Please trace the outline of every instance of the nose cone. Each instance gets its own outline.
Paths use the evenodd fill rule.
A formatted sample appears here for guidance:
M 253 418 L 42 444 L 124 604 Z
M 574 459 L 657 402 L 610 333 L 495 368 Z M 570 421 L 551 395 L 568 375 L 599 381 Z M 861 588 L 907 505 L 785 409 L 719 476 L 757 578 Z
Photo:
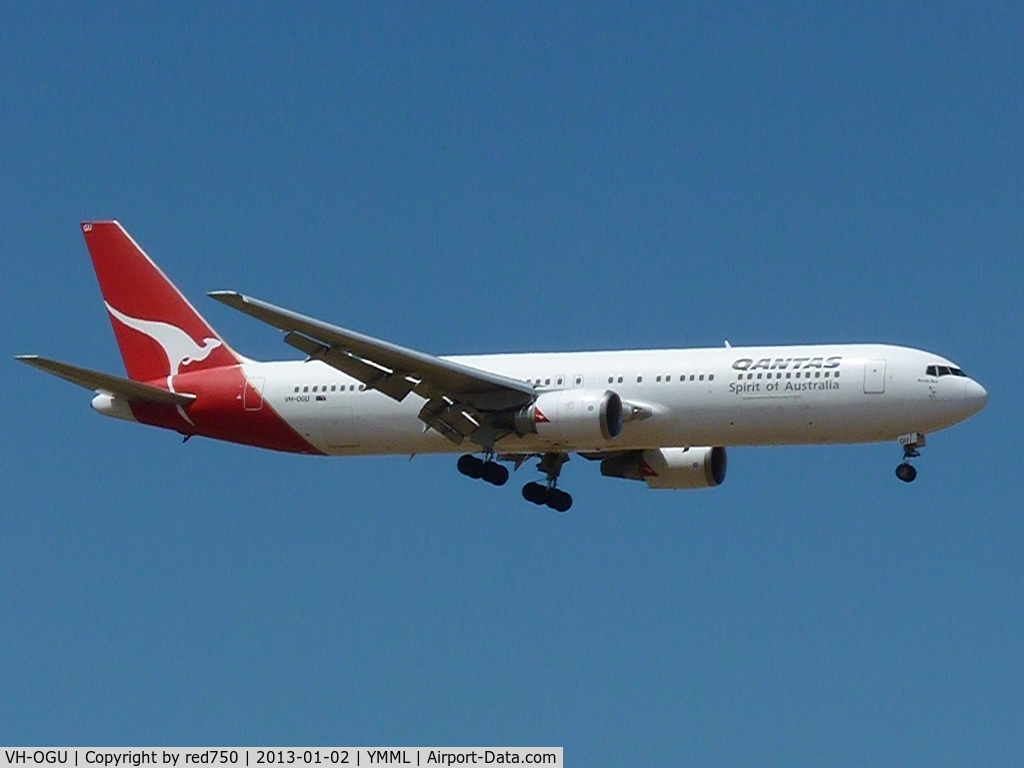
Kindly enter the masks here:
M 976 413 L 986 406 L 988 399 L 988 393 L 981 385 L 972 379 L 969 379 L 966 383 L 964 391 L 964 400 L 971 414 Z

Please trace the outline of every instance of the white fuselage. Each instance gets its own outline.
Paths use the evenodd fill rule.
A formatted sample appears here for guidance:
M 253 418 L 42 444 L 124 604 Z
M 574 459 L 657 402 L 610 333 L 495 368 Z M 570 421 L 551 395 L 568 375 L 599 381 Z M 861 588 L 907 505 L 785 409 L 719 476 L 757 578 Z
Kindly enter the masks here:
M 891 440 L 908 433 L 928 433 L 953 425 L 981 409 L 988 398 L 983 387 L 964 375 L 928 375 L 928 366 L 955 367 L 949 360 L 925 351 L 889 345 L 859 344 L 456 356 L 446 359 L 532 383 L 539 392 L 568 389 L 611 390 L 633 406 L 643 409 L 646 418 L 628 421 L 615 439 L 593 438 L 585 444 L 570 444 L 535 434 L 503 436 L 493 447 L 502 454 L 540 453 L 550 451 L 609 451 L 676 446 L 725 446 L 871 442 Z M 424 425 L 417 416 L 425 400 L 412 393 L 400 403 L 376 391 L 363 389 L 358 381 L 319 361 L 245 363 L 245 374 L 275 411 L 317 449 L 331 455 L 436 453 L 466 450 Z M 261 407 L 258 395 L 251 406 Z

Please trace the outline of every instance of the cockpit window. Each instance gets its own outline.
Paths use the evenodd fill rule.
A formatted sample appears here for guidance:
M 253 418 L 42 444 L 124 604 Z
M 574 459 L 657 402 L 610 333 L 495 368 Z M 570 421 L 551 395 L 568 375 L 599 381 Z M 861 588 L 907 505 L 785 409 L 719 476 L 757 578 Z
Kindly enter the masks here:
M 929 365 L 926 370 L 926 375 L 936 377 L 951 375 L 961 377 L 966 377 L 966 374 L 961 369 L 950 366 L 945 366 Z

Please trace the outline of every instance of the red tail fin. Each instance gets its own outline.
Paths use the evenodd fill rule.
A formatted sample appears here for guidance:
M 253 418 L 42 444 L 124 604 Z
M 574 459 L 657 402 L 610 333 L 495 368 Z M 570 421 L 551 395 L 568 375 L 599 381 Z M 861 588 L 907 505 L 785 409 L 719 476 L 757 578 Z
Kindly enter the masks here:
M 161 271 L 116 221 L 104 222 L 84 222 L 81 226 L 129 379 L 140 381 L 153 381 L 189 371 L 235 364 L 239 359 Z

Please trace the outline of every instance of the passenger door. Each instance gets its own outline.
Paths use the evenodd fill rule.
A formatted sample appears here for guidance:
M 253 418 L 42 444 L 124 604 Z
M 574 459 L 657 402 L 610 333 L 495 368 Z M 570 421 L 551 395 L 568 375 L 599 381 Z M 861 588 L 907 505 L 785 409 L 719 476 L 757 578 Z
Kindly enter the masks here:
M 880 394 L 884 392 L 886 360 L 870 360 L 865 363 L 864 386 L 864 392 L 867 394 Z

